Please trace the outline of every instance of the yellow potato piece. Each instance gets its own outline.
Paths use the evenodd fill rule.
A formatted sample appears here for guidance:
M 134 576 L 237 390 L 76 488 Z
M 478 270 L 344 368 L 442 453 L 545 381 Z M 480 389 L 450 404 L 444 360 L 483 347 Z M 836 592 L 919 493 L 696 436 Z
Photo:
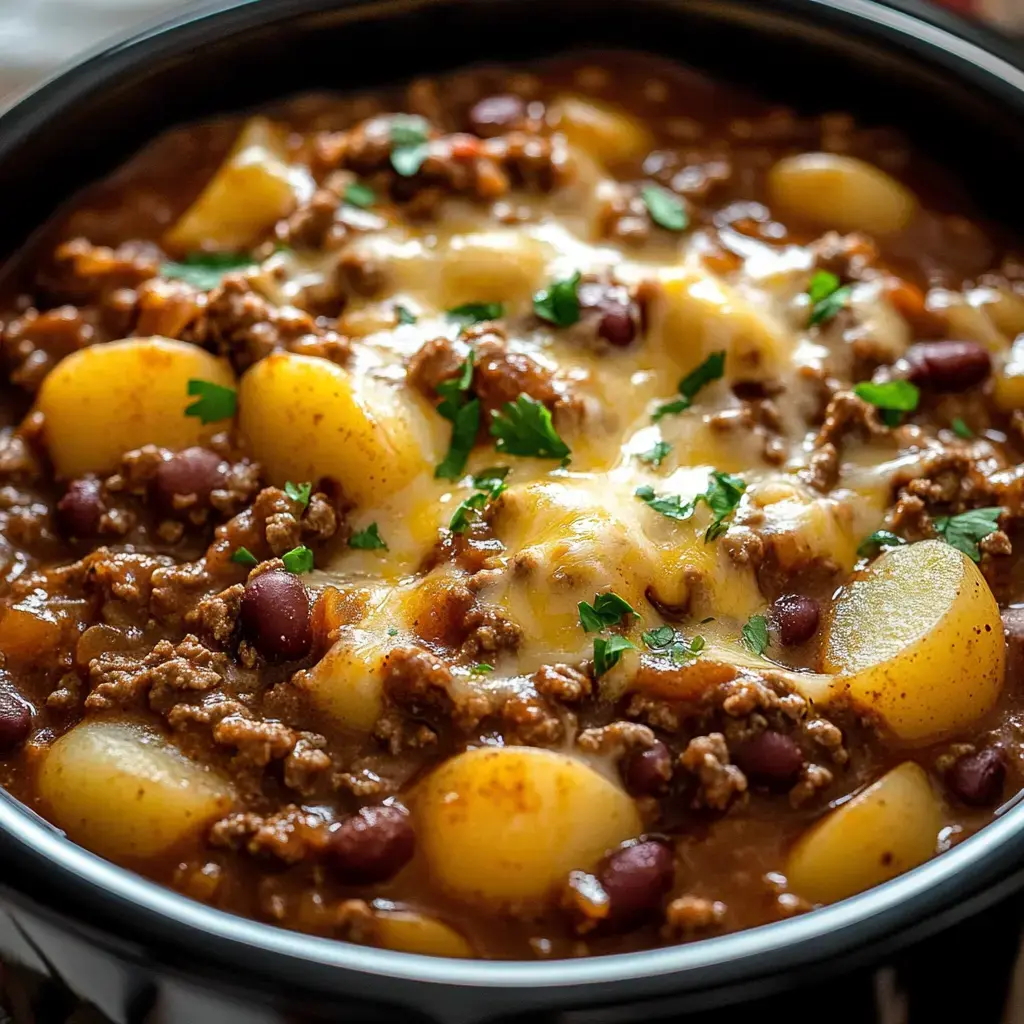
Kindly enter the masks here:
M 289 163 L 285 143 L 288 133 L 263 117 L 252 117 L 243 127 L 231 152 L 201 193 L 165 236 L 164 242 L 169 249 L 182 252 L 205 250 L 233 251 L 248 248 L 279 219 L 289 214 L 298 202 L 312 194 L 314 183 L 306 168 Z
M 204 426 L 198 417 L 184 415 L 196 398 L 187 394 L 189 380 L 199 379 L 234 388 L 235 380 L 230 366 L 197 346 L 153 336 L 85 347 L 62 360 L 44 380 L 35 405 L 45 418 L 44 439 L 58 476 L 70 478 L 89 472 L 107 472 L 114 469 L 125 452 L 149 443 L 176 450 L 203 443 L 231 422 L 215 422 Z
M 556 99 L 553 110 L 556 125 L 572 145 L 584 151 L 604 164 L 609 165 L 642 157 L 652 148 L 653 138 L 641 122 L 623 110 L 592 100 L 566 94 Z
M 424 955 L 460 958 L 471 958 L 474 954 L 472 948 L 465 938 L 449 926 L 436 919 L 413 911 L 402 910 L 376 911 L 375 918 L 376 937 L 380 945 L 391 950 Z
M 552 252 L 548 245 L 517 231 L 493 231 L 454 236 L 444 251 L 440 265 L 442 305 L 449 308 L 472 302 L 526 303 L 546 282 L 546 267 Z
M 998 605 L 977 566 L 958 550 L 936 539 L 894 549 L 879 557 L 863 576 L 847 585 L 836 603 L 828 631 L 824 663 L 825 671 L 843 674 L 833 683 L 838 692 L 845 690 L 856 703 L 878 714 L 893 733 L 907 741 L 927 741 L 964 728 L 994 706 L 1004 677 L 1004 641 Z
M 770 169 L 767 182 L 770 205 L 782 216 L 791 215 L 821 226 L 843 231 L 863 231 L 870 234 L 885 235 L 901 230 L 910 222 L 917 209 L 917 201 L 911 192 L 889 175 L 874 166 L 856 158 L 829 153 L 806 153 L 782 158 Z
M 301 677 L 297 685 L 307 694 L 316 707 L 337 724 L 361 732 L 370 732 L 382 711 L 382 680 L 381 671 L 386 654 L 386 646 L 381 636 L 373 632 L 351 626 L 341 626 L 338 631 L 339 637 L 326 656 Z
M 935 854 L 939 832 L 943 825 L 942 808 L 924 771 L 914 762 L 904 762 L 849 801 L 831 812 L 798 841 L 789 858 L 786 874 L 791 890 L 816 904 L 834 902 L 868 889 L 919 865 Z
M 998 365 L 993 377 L 993 396 L 997 405 L 1007 413 L 1024 407 L 1024 337 L 1014 342 L 1002 365 Z
M 281 486 L 288 480 L 318 480 L 327 476 L 339 481 L 348 496 L 360 504 L 377 504 L 439 461 L 441 419 L 408 389 L 397 390 L 362 373 L 352 373 L 327 360 L 317 357 L 277 352 L 258 362 L 242 378 L 239 396 L 240 429 L 271 482 Z
M 38 790 L 50 816 L 73 840 L 99 854 L 116 859 L 140 859 L 156 856 L 198 832 L 211 820 L 228 812 L 234 800 L 228 781 L 187 758 L 162 737 L 139 725 L 121 722 L 86 720 L 59 739 L 45 754 L 38 773 Z
M 419 847 L 433 878 L 453 896 L 498 907 L 545 900 L 554 893 L 572 869 L 590 870 L 608 850 L 639 834 L 643 827 L 632 799 L 620 788 L 579 760 L 537 747 L 480 748 L 455 756 L 427 777 L 414 802 Z

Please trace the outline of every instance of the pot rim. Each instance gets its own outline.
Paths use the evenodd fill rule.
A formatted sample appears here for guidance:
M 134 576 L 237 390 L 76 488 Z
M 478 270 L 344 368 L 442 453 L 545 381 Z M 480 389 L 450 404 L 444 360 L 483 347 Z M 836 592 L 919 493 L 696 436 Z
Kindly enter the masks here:
M 217 965 L 195 962 L 200 951 L 213 950 L 214 959 L 248 970 L 267 969 L 279 982 L 340 989 L 357 975 L 399 983 L 390 994 L 401 1000 L 403 981 L 442 987 L 480 990 L 476 1002 L 483 1004 L 493 988 L 533 990 L 537 1002 L 553 989 L 574 990 L 630 981 L 652 993 L 651 979 L 670 977 L 686 987 L 707 987 L 753 976 L 773 974 L 879 944 L 991 886 L 1024 864 L 1024 802 L 1016 798 L 995 821 L 950 851 L 866 893 L 795 918 L 700 941 L 648 951 L 559 961 L 494 961 L 458 960 L 395 952 L 302 934 L 211 908 L 98 857 L 76 844 L 0 789 L 0 860 L 17 864 L 39 881 L 29 898 L 64 913 L 58 895 L 75 908 L 73 924 L 87 934 L 97 922 L 83 919 L 83 910 L 119 922 L 114 942 L 138 943 L 142 949 L 156 941 L 184 951 L 190 969 L 201 971 Z M 142 61 L 184 53 L 215 25 L 221 33 L 238 34 L 299 16 L 372 5 L 374 0 L 278 0 L 272 6 L 253 0 L 230 0 L 202 5 L 95 50 L 18 99 L 0 117 L 0 163 L 33 132 L 43 129 L 84 96 L 107 88 Z M 1012 96 L 1024 110 L 1024 71 L 1002 55 L 1010 49 L 998 35 L 932 11 L 922 18 L 874 0 L 773 0 L 773 12 L 800 18 L 817 12 L 899 45 L 950 67 L 958 77 L 979 84 L 988 95 Z M 401 7 L 415 7 L 430 0 L 405 0 Z

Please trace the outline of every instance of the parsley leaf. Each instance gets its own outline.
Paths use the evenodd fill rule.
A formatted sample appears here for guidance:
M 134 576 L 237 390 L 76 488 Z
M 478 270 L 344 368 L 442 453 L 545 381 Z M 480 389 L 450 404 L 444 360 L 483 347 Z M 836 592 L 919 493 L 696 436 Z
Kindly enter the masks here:
M 859 557 L 871 557 L 879 549 L 883 550 L 893 547 L 902 546 L 907 543 L 905 539 L 887 530 L 881 529 L 875 531 L 858 546 L 857 553 Z
M 399 635 L 399 628 L 392 626 L 387 629 L 387 636 L 392 637 Z
M 635 645 L 625 637 L 616 634 L 609 637 L 598 637 L 594 639 L 594 662 L 595 674 L 598 678 L 603 675 L 618 663 L 624 650 L 635 650 Z
M 762 655 L 769 645 L 767 622 L 763 615 L 753 615 L 742 628 L 741 634 L 743 644 L 756 655 Z
M 428 154 L 428 124 L 425 119 L 417 115 L 398 114 L 391 118 L 390 131 L 391 150 L 390 155 L 391 165 L 398 174 L 404 177 L 411 177 L 419 171 Z
M 625 616 L 636 613 L 632 606 L 613 591 L 596 595 L 593 605 L 584 601 L 578 602 L 579 619 L 581 627 L 587 632 L 598 632 L 605 628 L 620 624 Z
M 962 439 L 973 439 L 975 434 L 962 418 L 958 417 L 952 420 L 951 428 L 956 435 Z
M 400 304 L 396 304 L 392 307 L 396 317 L 397 324 L 402 325 L 409 325 L 414 324 L 418 321 L 416 315 L 406 307 Z
M 237 392 L 231 388 L 201 379 L 189 379 L 187 386 L 187 394 L 198 399 L 186 408 L 185 415 L 199 418 L 201 423 L 205 424 L 233 418 L 237 408 Z
M 242 253 L 196 252 L 186 255 L 181 262 L 167 261 L 161 265 L 160 274 L 167 279 L 180 280 L 202 291 L 209 291 L 217 287 L 227 273 L 257 265 L 250 255 Z
M 249 567 L 259 565 L 259 561 L 245 546 L 241 546 L 232 553 L 230 560 L 234 563 Z
M 831 320 L 847 305 L 852 290 L 852 286 L 840 286 L 839 278 L 833 273 L 820 269 L 812 276 L 808 290 L 811 305 L 811 309 L 808 326 L 814 326 Z
M 476 675 L 488 674 L 494 671 L 494 666 L 487 663 L 478 663 L 471 668 L 471 674 Z
M 690 408 L 695 397 L 706 385 L 723 377 L 726 353 L 722 350 L 711 354 L 680 381 L 677 388 L 683 398 L 661 405 L 654 412 L 652 420 L 657 423 L 664 415 L 682 412 Z
M 902 413 L 915 411 L 919 403 L 920 391 L 918 387 L 909 381 L 900 379 L 882 383 L 864 382 L 856 384 L 853 390 L 857 396 L 881 410 L 881 417 L 887 426 L 893 427 L 899 424 Z
M 672 451 L 672 445 L 660 439 L 652 448 L 642 453 L 638 453 L 636 457 L 640 461 L 653 466 L 658 469 L 662 462 Z
M 470 302 L 448 310 L 447 315 L 448 319 L 466 325 L 500 319 L 505 313 L 504 305 L 499 302 Z
M 980 551 L 977 543 L 997 530 L 999 518 L 1002 512 L 1001 507 L 987 507 L 969 511 L 959 515 L 938 517 L 933 521 L 936 530 L 947 543 L 961 551 L 976 562 L 980 561 Z
M 449 523 L 449 529 L 454 533 L 464 533 L 470 525 L 470 512 L 482 510 L 490 502 L 497 498 L 505 489 L 505 478 L 509 472 L 509 467 L 495 467 L 483 471 L 473 477 L 473 486 L 478 490 L 457 507 Z
M 679 665 L 692 658 L 697 657 L 704 648 L 706 643 L 703 637 L 698 635 L 688 642 L 684 637 L 670 626 L 664 625 L 644 632 L 641 637 L 647 646 L 656 656 L 670 659 L 674 665 Z
M 306 482 L 297 485 L 288 480 L 285 486 L 285 494 L 292 500 L 298 502 L 303 509 L 308 506 L 311 497 L 312 489 L 312 483 Z
M 344 201 L 350 205 L 365 209 L 371 207 L 376 201 L 376 193 L 368 186 L 359 182 L 355 182 L 348 185 L 343 194 Z
M 570 450 L 554 428 L 551 413 L 544 404 L 525 394 L 520 394 L 514 403 L 507 402 L 500 413 L 494 412 L 490 430 L 491 435 L 496 438 L 496 450 L 501 453 L 518 456 L 569 460 Z
M 442 381 L 435 388 L 442 399 L 437 408 L 438 413 L 453 423 L 452 434 L 448 452 L 442 461 L 435 469 L 435 478 L 457 480 L 462 474 L 476 440 L 480 425 L 481 407 L 479 400 L 466 398 L 472 382 L 473 368 L 473 359 L 471 351 L 462 366 L 457 377 Z
M 725 521 L 738 505 L 746 488 L 746 483 L 740 477 L 712 470 L 706 491 L 685 503 L 679 495 L 657 497 L 653 489 L 645 484 L 633 492 L 653 510 L 671 519 L 686 521 L 692 516 L 698 504 L 702 502 L 707 504 L 714 517 L 705 534 L 705 543 L 716 539 L 727 531 L 728 527 Z
M 581 276 L 578 271 L 569 278 L 553 282 L 549 287 L 536 293 L 533 300 L 534 311 L 538 317 L 559 327 L 571 326 L 580 320 L 580 304 L 577 290 Z
M 366 550 L 387 550 L 387 545 L 380 536 L 377 523 L 374 522 L 364 529 L 353 533 L 348 540 L 348 546 L 355 549 Z
M 684 502 L 679 495 L 657 497 L 655 491 L 648 485 L 644 485 L 636 489 L 635 496 L 641 499 L 653 510 L 669 518 L 681 521 L 688 520 L 694 512 L 698 499 Z
M 657 185 L 647 185 L 642 188 L 641 196 L 653 222 L 667 230 L 678 232 L 684 231 L 689 225 L 689 217 L 684 204 L 682 200 L 672 192 Z
M 282 555 L 282 560 L 287 571 L 296 574 L 306 573 L 312 571 L 314 564 L 313 550 L 301 544 Z

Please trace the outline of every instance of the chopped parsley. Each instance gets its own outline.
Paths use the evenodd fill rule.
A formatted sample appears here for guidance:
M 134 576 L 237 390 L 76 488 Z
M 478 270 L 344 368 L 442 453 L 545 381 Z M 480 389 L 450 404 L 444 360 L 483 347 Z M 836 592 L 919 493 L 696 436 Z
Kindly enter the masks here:
M 399 635 L 399 628 L 392 626 L 387 629 L 387 636 L 392 637 Z
M 312 550 L 303 544 L 285 553 L 282 557 L 285 569 L 294 574 L 302 574 L 312 571 L 314 564 L 314 558 Z
M 833 272 L 818 269 L 812 277 L 808 289 L 811 308 L 808 326 L 814 326 L 830 321 L 847 305 L 852 290 L 851 286 L 841 286 L 839 279 Z
M 495 467 L 483 471 L 472 478 L 475 493 L 461 503 L 456 509 L 449 523 L 449 528 L 452 533 L 464 533 L 470 525 L 470 513 L 480 511 L 499 496 L 506 489 L 505 478 L 509 472 L 509 467 Z
M 627 615 L 637 614 L 630 604 L 618 595 L 612 592 L 597 594 L 593 604 L 584 601 L 578 602 L 579 622 L 585 632 L 598 632 L 607 627 L 619 625 Z
M 428 139 L 428 124 L 425 119 L 417 115 L 398 114 L 391 117 L 390 132 L 391 151 L 390 155 L 391 165 L 398 174 L 404 177 L 411 177 L 419 171 L 429 152 Z
M 857 553 L 860 557 L 871 557 L 876 551 L 904 545 L 908 542 L 898 535 L 887 530 L 881 529 L 875 531 L 858 546 Z
M 658 497 L 652 487 L 644 485 L 636 489 L 635 496 L 641 499 L 653 510 L 669 518 L 681 521 L 689 520 L 696 508 L 697 500 L 684 501 L 680 496 L 676 495 Z
M 199 379 L 189 379 L 187 386 L 187 394 L 198 399 L 186 408 L 185 415 L 199 418 L 202 425 L 233 418 L 237 408 L 237 393 L 234 389 L 212 382 Z
M 305 482 L 297 485 L 290 481 L 285 484 L 285 494 L 292 500 L 296 502 L 303 508 L 307 507 L 311 498 L 312 486 L 311 482 Z
M 998 522 L 1002 511 L 1001 507 L 988 507 L 972 510 L 958 515 L 937 517 L 934 521 L 934 525 L 941 538 L 976 562 L 980 561 L 980 551 L 977 543 L 998 529 Z
M 757 655 L 762 655 L 769 645 L 769 638 L 766 618 L 762 615 L 753 615 L 742 628 L 741 635 L 743 644 L 753 653 Z
M 246 547 L 241 546 L 232 553 L 230 560 L 234 563 L 245 566 L 250 567 L 258 565 L 259 561 Z
M 406 307 L 400 304 L 395 304 L 393 309 L 398 325 L 411 325 L 417 323 L 417 318 L 415 314 Z
M 365 209 L 371 207 L 376 201 L 376 194 L 370 187 L 361 183 L 355 182 L 348 185 L 343 194 L 344 201 L 350 205 Z
M 647 185 L 642 188 L 641 196 L 653 222 L 666 230 L 677 232 L 684 231 L 689 225 L 689 217 L 684 203 L 677 195 L 659 185 Z
M 659 469 L 662 462 L 672 451 L 672 445 L 662 440 L 658 440 L 651 449 L 637 454 L 638 460 Z
M 348 540 L 348 546 L 355 549 L 364 550 L 387 550 L 387 545 L 380 535 L 377 522 L 373 522 L 364 529 L 353 533 Z
M 472 675 L 481 675 L 490 673 L 494 671 L 494 666 L 487 663 L 477 663 L 470 670 Z
M 494 412 L 490 430 L 491 435 L 496 438 L 496 448 L 499 453 L 517 456 L 569 460 L 570 450 L 554 428 L 551 413 L 544 404 L 525 394 L 520 394 L 514 403 L 506 403 L 500 413 Z
M 898 426 L 904 412 L 913 412 L 917 408 L 920 395 L 919 388 L 910 381 L 900 379 L 879 383 L 875 383 L 867 381 L 856 384 L 853 390 L 858 397 L 879 409 L 884 423 L 890 427 Z
M 635 645 L 625 637 L 616 634 L 609 637 L 598 637 L 594 639 L 594 662 L 595 674 L 598 678 L 603 675 L 617 664 L 620 660 L 622 653 L 627 650 L 635 650 Z
M 653 510 L 671 519 L 684 522 L 692 516 L 698 504 L 705 503 L 712 512 L 713 518 L 705 533 L 705 543 L 717 539 L 729 529 L 726 520 L 736 509 L 746 488 L 746 483 L 740 477 L 712 470 L 706 491 L 686 502 L 678 495 L 658 497 L 650 486 L 643 485 L 633 493 Z
M 472 302 L 447 310 L 447 319 L 466 325 L 500 319 L 505 313 L 504 305 L 499 302 Z
M 169 261 L 162 263 L 160 270 L 161 276 L 170 279 L 182 281 L 202 291 L 209 291 L 217 287 L 227 273 L 256 265 L 251 255 L 241 253 L 197 252 L 186 255 L 181 262 Z
M 697 657 L 705 647 L 706 643 L 703 637 L 698 635 L 688 642 L 683 635 L 667 624 L 644 632 L 642 638 L 647 647 L 657 656 L 669 659 L 675 665 L 681 665 L 686 661 Z
M 961 417 L 952 419 L 951 428 L 958 437 L 966 440 L 974 438 L 974 433 Z
M 457 377 L 446 380 L 438 384 L 436 390 L 442 399 L 436 410 L 453 424 L 451 440 L 446 456 L 435 469 L 435 478 L 456 480 L 461 477 L 479 431 L 481 412 L 479 399 L 469 397 L 473 371 L 473 355 L 471 351 L 462 366 Z
M 571 277 L 553 282 L 547 288 L 536 293 L 533 300 L 534 311 L 538 317 L 558 327 L 568 327 L 578 322 L 580 318 L 580 304 L 578 294 L 578 287 L 581 275 L 577 271 Z
M 711 354 L 680 381 L 677 389 L 683 398 L 658 406 L 651 419 L 656 422 L 666 415 L 683 412 L 689 408 L 697 394 L 708 384 L 723 377 L 726 353 L 722 350 Z

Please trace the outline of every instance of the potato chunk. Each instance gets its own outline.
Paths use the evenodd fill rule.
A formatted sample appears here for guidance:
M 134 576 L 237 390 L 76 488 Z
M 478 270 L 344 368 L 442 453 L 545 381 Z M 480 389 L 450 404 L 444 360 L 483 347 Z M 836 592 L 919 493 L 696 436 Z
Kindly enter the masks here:
M 626 112 L 610 105 L 566 94 L 553 103 L 553 111 L 558 129 L 564 134 L 569 142 L 606 165 L 643 157 L 652 147 L 652 137 L 642 123 Z
M 769 172 L 768 187 L 770 203 L 781 215 L 791 215 L 821 226 L 843 231 L 862 231 L 878 235 L 894 233 L 907 225 L 916 212 L 917 202 L 913 194 L 888 174 L 859 159 L 830 153 L 805 153 L 780 159 Z
M 184 252 L 198 250 L 236 251 L 250 246 L 279 219 L 289 214 L 297 202 L 313 194 L 314 182 L 306 168 L 289 163 L 286 146 L 287 132 L 262 117 L 252 117 L 243 127 L 231 152 L 199 196 L 165 236 L 164 242 L 170 249 Z
M 469 958 L 474 955 L 472 948 L 463 936 L 447 925 L 436 919 L 413 911 L 396 909 L 376 912 L 375 917 L 376 936 L 379 944 L 388 949 L 425 955 L 461 958 Z
M 302 676 L 299 686 L 310 698 L 317 708 L 338 724 L 362 732 L 370 732 L 380 715 L 382 708 L 382 669 L 388 648 L 379 634 L 351 626 L 341 626 L 338 631 L 338 639 L 327 655 Z
M 853 895 L 896 876 L 924 862 L 936 852 L 938 834 L 943 824 L 942 808 L 924 771 L 914 762 L 905 762 L 849 801 L 831 812 L 798 841 L 790 856 L 786 874 L 793 892 L 818 904 L 833 902 Z
M 843 674 L 834 684 L 839 692 L 844 687 L 855 702 L 877 713 L 901 740 L 926 741 L 963 728 L 992 708 L 1002 685 L 1004 672 L 1004 642 L 998 606 L 977 566 L 958 550 L 940 541 L 926 541 L 892 550 L 881 556 L 864 574 L 846 586 L 834 608 L 826 643 L 825 670 Z
M 641 832 L 642 825 L 631 797 L 580 760 L 545 749 L 520 747 L 474 749 L 450 759 L 428 777 L 414 803 L 420 848 L 432 875 L 450 894 L 500 907 L 519 901 L 541 901 L 550 895 L 572 869 L 590 869 L 605 852 Z
M 200 379 L 233 388 L 236 380 L 228 364 L 192 344 L 155 337 L 132 339 L 83 348 L 61 361 L 44 380 L 35 406 L 45 417 L 44 439 L 58 476 L 68 479 L 89 472 L 113 471 L 124 452 L 150 443 L 176 450 L 203 443 L 226 423 L 202 424 L 198 417 L 184 415 L 186 408 L 196 400 L 187 393 L 189 379 Z
M 200 831 L 206 823 L 228 811 L 234 799 L 229 782 L 187 758 L 161 736 L 141 726 L 119 722 L 86 720 L 59 739 L 44 756 L 38 774 L 38 790 L 53 820 L 76 842 L 105 857 L 139 859 L 155 856 Z
M 409 389 L 395 390 L 363 373 L 354 374 L 323 358 L 276 352 L 256 364 L 242 378 L 239 398 L 240 428 L 271 481 L 281 487 L 288 480 L 318 480 L 327 476 L 340 482 L 348 496 L 360 504 L 374 504 L 409 483 L 420 472 L 431 469 L 438 460 L 440 417 L 433 416 Z
M 449 308 L 472 302 L 501 302 L 513 305 L 530 301 L 533 293 L 545 283 L 547 262 L 553 254 L 549 245 L 518 231 L 500 230 L 453 236 L 445 250 L 440 268 L 442 301 Z

